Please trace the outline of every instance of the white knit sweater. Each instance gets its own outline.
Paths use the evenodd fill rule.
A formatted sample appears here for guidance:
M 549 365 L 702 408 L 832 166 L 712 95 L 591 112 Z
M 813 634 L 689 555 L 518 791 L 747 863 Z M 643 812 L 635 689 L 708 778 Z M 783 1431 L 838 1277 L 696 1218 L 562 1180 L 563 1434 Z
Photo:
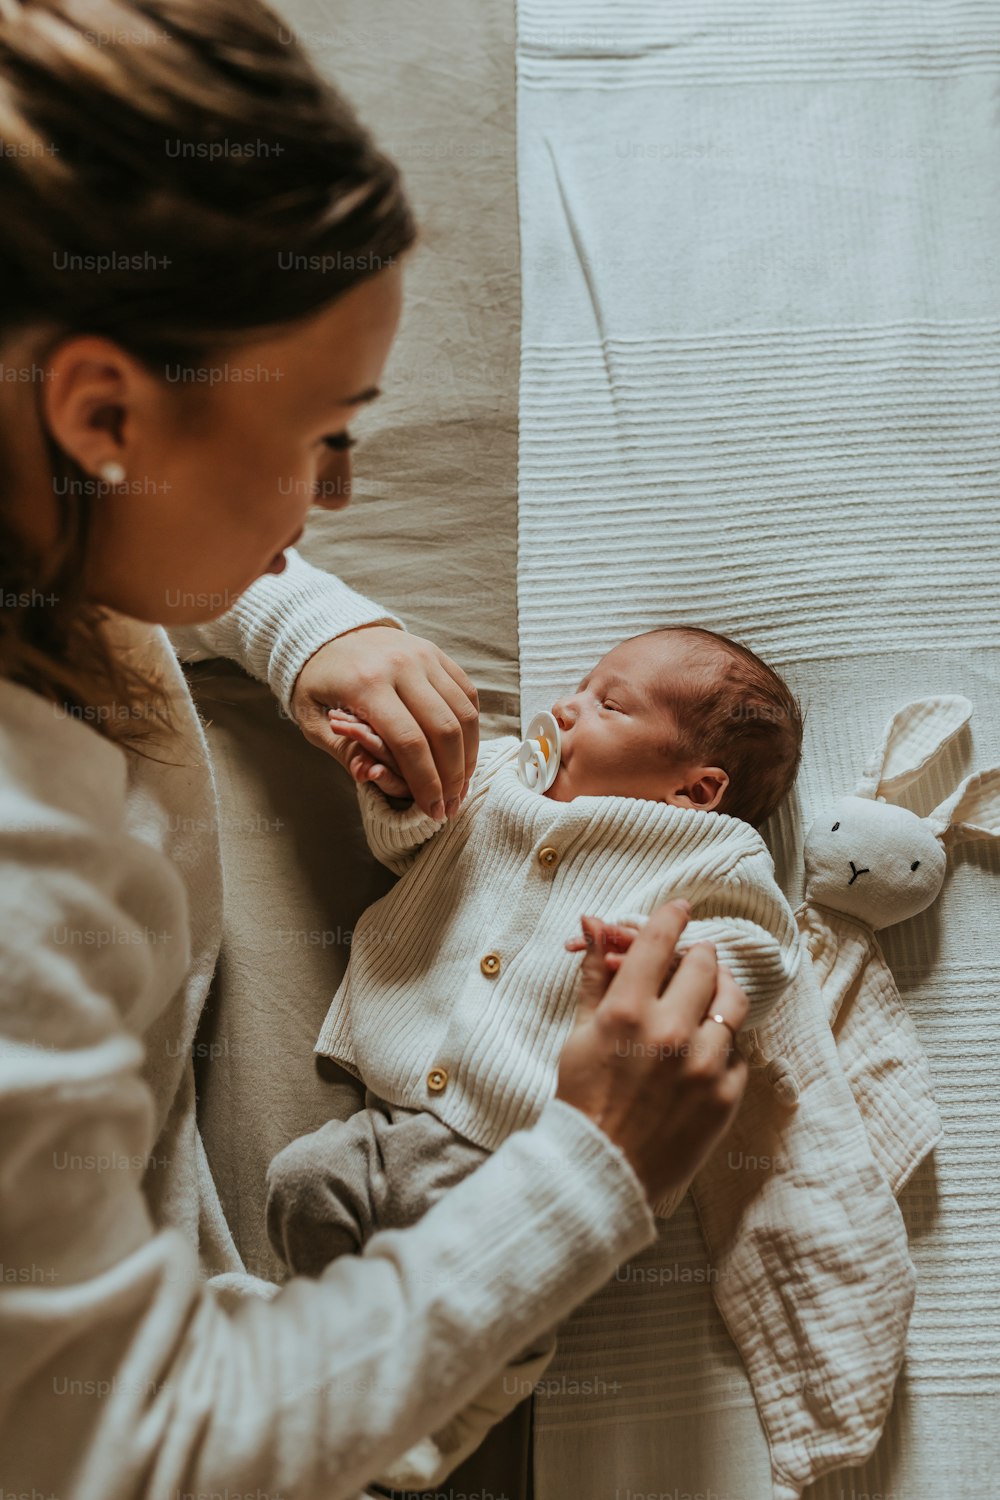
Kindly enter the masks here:
M 198 1267 L 242 1269 L 210 1177 L 196 1125 L 191 1043 L 219 950 L 222 899 L 217 804 L 202 728 L 164 631 L 120 619 L 121 644 L 146 654 L 179 695 L 179 730 L 167 766 L 129 754 L 19 685 L 0 685 L 0 1491 L 58 1496 L 62 1500 L 173 1500 L 184 1493 L 263 1494 L 294 1500 L 341 1500 L 461 1405 L 469 1390 L 609 1277 L 617 1263 L 652 1240 L 655 1228 L 641 1188 L 621 1154 L 583 1115 L 558 1100 L 409 1233 L 376 1237 L 362 1257 L 344 1258 L 317 1281 L 295 1280 L 280 1292 L 243 1277 L 244 1299 L 223 1294 Z M 291 553 L 286 574 L 260 579 L 221 621 L 176 635 L 190 654 L 231 656 L 271 686 L 286 707 L 300 666 L 326 639 L 384 615 L 374 606 Z M 173 859 L 175 839 L 186 844 L 184 860 Z M 192 829 L 202 842 L 192 860 Z
M 580 955 L 565 952 L 565 940 L 580 934 L 580 915 L 643 918 L 670 897 L 687 897 L 693 910 L 681 947 L 711 939 L 751 1000 L 747 1027 L 759 1025 L 798 970 L 802 948 L 794 915 L 776 882 L 771 856 L 761 836 L 746 823 L 727 815 L 623 797 L 580 797 L 564 804 L 525 789 L 516 773 L 518 741 L 506 737 L 484 745 L 466 804 L 452 823 L 439 824 L 415 808 L 396 813 L 370 784 L 359 790 L 366 832 L 375 856 L 405 878 L 366 912 L 355 929 L 350 964 L 321 1030 L 316 1048 L 359 1074 L 370 1088 L 397 1105 L 427 1109 L 464 1136 L 489 1150 L 536 1119 L 555 1089 L 557 1062 L 575 1012 Z

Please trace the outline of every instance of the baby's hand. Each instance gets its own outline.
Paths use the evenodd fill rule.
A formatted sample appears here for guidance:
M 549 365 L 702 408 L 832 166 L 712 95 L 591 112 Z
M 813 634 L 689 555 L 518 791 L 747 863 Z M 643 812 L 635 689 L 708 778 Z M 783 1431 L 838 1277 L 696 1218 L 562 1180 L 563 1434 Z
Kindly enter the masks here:
M 329 709 L 328 714 L 329 727 L 337 736 L 335 751 L 336 757 L 357 783 L 371 782 L 391 801 L 412 801 L 410 790 L 400 774 L 398 766 L 381 738 L 370 725 L 344 709 Z
M 626 922 L 615 924 L 597 923 L 588 931 L 587 919 L 581 918 L 582 936 L 568 939 L 564 945 L 567 952 L 586 952 L 595 941 L 605 949 L 604 960 L 606 970 L 610 973 L 616 972 L 639 930 L 637 926 Z

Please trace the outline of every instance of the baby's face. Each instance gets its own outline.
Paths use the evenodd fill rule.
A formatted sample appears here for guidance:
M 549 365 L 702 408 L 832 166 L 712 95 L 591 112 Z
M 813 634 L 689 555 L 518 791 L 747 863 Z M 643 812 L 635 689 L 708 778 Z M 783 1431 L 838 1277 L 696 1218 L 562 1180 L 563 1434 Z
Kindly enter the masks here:
M 719 768 L 683 762 L 670 753 L 678 732 L 673 716 L 663 700 L 665 687 L 684 675 L 689 648 L 682 637 L 656 635 L 638 637 L 621 643 L 599 661 L 573 694 L 558 701 L 551 710 L 561 730 L 560 768 L 547 797 L 566 803 L 579 796 L 625 796 L 709 810 L 722 800 L 729 776 Z

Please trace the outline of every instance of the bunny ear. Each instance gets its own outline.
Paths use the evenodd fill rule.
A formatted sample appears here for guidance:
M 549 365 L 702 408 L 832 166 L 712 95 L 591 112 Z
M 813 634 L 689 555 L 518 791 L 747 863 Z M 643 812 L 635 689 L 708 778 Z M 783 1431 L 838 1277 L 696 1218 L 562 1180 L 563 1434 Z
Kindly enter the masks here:
M 956 695 L 945 695 L 912 702 L 896 712 L 887 725 L 881 745 L 868 762 L 856 789 L 855 795 L 872 799 L 902 790 L 914 780 L 967 723 L 973 711 L 969 699 Z
M 935 833 L 947 847 L 970 840 L 986 838 L 1000 839 L 1000 766 L 968 777 L 951 796 L 930 814 L 927 820 Z

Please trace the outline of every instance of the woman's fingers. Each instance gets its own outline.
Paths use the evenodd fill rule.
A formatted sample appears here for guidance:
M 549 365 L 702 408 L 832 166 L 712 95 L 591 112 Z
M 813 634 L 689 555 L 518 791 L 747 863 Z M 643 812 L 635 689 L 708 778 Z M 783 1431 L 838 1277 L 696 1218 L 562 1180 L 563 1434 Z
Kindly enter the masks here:
M 339 736 L 351 740 L 365 751 L 385 768 L 382 775 L 372 774 L 369 778 L 390 796 L 409 796 L 410 790 L 385 740 L 365 721 L 346 710 L 330 709 L 327 716 L 330 729 Z M 440 688 L 442 698 L 449 697 L 453 700 L 453 707 L 459 706 L 460 690 L 447 674 L 442 673 L 434 686 Z
M 472 684 L 458 666 L 432 643 L 390 626 L 363 626 L 327 642 L 302 666 L 291 696 L 291 711 L 308 739 L 332 754 L 332 740 L 326 710 L 337 704 L 365 722 L 383 741 L 388 755 L 379 757 L 405 780 L 408 791 L 424 812 L 443 819 L 447 803 L 457 805 L 471 774 L 478 751 L 478 701 Z M 321 727 L 314 722 L 318 714 L 323 718 Z
M 720 966 L 718 970 L 718 984 L 698 1033 L 701 1045 L 707 1049 L 706 1056 L 720 1070 L 736 1066 L 743 1059 L 734 1044 L 748 1010 L 747 998 L 727 968 Z
M 737 983 L 733 974 L 726 966 L 720 965 L 718 971 L 718 981 L 715 996 L 710 1008 L 710 1014 L 722 1014 L 735 1035 L 742 1027 L 749 1011 L 749 1002 L 747 996 Z
M 463 743 L 464 765 L 463 786 L 458 795 L 464 796 L 478 761 L 479 745 L 479 714 L 478 695 L 465 673 L 443 655 L 441 672 L 433 677 L 433 684 L 451 708 L 461 728 Z
M 732 1038 L 729 1028 L 706 1018 L 714 1013 L 719 971 L 715 944 L 701 942 L 695 944 L 683 954 L 665 992 L 657 1006 L 653 1026 L 658 1044 L 670 1051 L 689 1056 L 692 1063 L 707 1071 L 723 1066 Z
M 747 1008 L 746 998 L 728 969 L 720 965 L 717 970 L 716 983 L 705 1014 L 693 1037 L 691 1052 L 692 1058 L 707 1071 L 720 1073 L 740 1058 L 734 1044 Z
M 646 924 L 636 935 L 608 991 L 605 1003 L 608 1007 L 621 1006 L 642 1009 L 659 995 L 672 968 L 677 942 L 689 919 L 690 907 L 686 901 L 671 901 L 654 910 Z M 686 1009 L 673 999 L 672 1004 L 678 1011 L 677 1022 L 695 1025 L 704 1013 L 705 1005 L 689 1018 Z M 693 1004 L 686 986 L 683 992 L 686 1006 Z M 675 977 L 671 984 L 671 997 L 677 981 Z
M 478 692 L 472 681 L 460 666 L 443 651 L 439 651 L 441 666 L 452 679 L 463 695 L 471 704 L 478 715 L 480 705 Z
M 438 789 L 438 796 L 445 806 L 442 815 L 453 816 L 457 811 L 467 777 L 465 731 L 459 716 L 432 681 L 416 679 L 400 686 L 400 697 L 414 724 L 418 726 L 425 743 L 424 750 L 433 770 L 433 779 Z M 402 746 L 393 744 L 390 735 L 383 734 L 394 752 L 402 773 L 409 782 L 408 768 Z M 417 787 L 410 783 L 414 796 L 420 801 Z M 475 712 L 465 699 L 467 712 Z M 478 727 L 476 733 L 476 749 L 478 754 Z M 450 690 L 457 696 L 453 683 Z
M 409 798 L 410 794 L 408 786 L 403 779 L 379 761 L 373 765 L 367 777 L 377 788 L 387 796 L 393 798 Z
M 325 746 L 357 783 L 368 779 L 370 773 L 377 764 L 364 749 L 343 736 L 335 736 L 327 742 Z
M 370 781 L 389 797 L 409 797 L 409 788 L 399 773 L 391 755 L 380 736 L 374 732 L 368 724 L 352 715 L 331 711 L 327 719 L 331 729 L 339 739 L 357 746 L 357 753 L 349 767 L 357 782 Z
M 371 721 L 379 725 L 379 732 L 402 778 L 421 810 L 440 820 L 445 817 L 445 802 L 432 743 L 424 727 L 399 695 L 386 693 L 375 701 L 370 711 Z
M 585 916 L 580 919 L 583 932 L 584 957 L 580 969 L 580 978 L 577 999 L 577 1022 L 590 1015 L 603 1000 L 612 976 L 605 963 L 606 951 L 604 940 L 605 926 L 599 919 Z
M 462 795 L 466 793 L 478 760 L 480 732 L 480 703 L 478 691 L 466 673 L 447 654 L 441 653 L 441 665 L 456 686 L 460 694 L 456 710 L 462 723 L 465 742 L 466 782 Z
M 334 733 L 351 740 L 363 748 L 375 759 L 379 760 L 398 776 L 398 768 L 382 737 L 375 732 L 370 725 L 356 717 L 337 710 L 329 710 L 328 721 Z
M 622 952 L 612 950 L 609 927 L 590 917 L 583 921 L 586 949 L 581 967 L 581 1002 L 575 1025 L 561 1053 L 556 1094 L 588 1115 L 628 1157 L 653 1202 L 688 1183 L 730 1125 L 747 1083 L 748 1065 L 732 1046 L 732 1035 L 746 1017 L 748 1003 L 728 969 L 719 965 L 714 945 L 699 942 L 680 955 L 676 945 L 691 912 L 686 903 L 670 903 L 658 909 Z M 726 1024 L 710 1019 L 722 1015 Z

